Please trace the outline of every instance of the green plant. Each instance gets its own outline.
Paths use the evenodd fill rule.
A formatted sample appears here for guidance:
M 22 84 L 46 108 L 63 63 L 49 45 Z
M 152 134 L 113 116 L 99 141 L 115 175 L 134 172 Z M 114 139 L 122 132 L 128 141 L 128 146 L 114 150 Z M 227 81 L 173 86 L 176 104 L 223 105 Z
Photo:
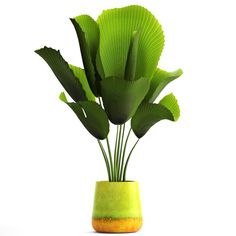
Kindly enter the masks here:
M 169 72 L 156 68 L 164 45 L 164 35 L 160 24 L 148 10 L 140 6 L 133 5 L 128 7 L 112 9 L 104 11 L 95 22 L 89 15 L 81 15 L 71 19 L 73 25 L 78 37 L 84 69 L 69 64 L 64 60 L 59 51 L 46 47 L 34 51 L 44 59 L 51 68 L 57 78 L 74 102 L 68 102 L 64 92 L 60 94 L 60 99 L 68 105 L 74 112 L 85 127 L 97 140 L 102 152 L 106 165 L 109 181 L 126 181 L 126 172 L 130 157 L 134 149 L 138 142 L 155 123 L 165 119 L 175 121 L 179 118 L 180 112 L 176 99 L 172 93 L 162 98 L 156 105 L 154 102 L 166 85 L 183 74 L 181 68 L 173 72 Z M 108 135 L 110 122 L 117 126 L 116 137 L 113 155 Z M 138 139 L 127 155 L 126 150 L 131 131 L 132 130 Z M 125 132 L 126 123 L 131 119 L 129 132 Z M 107 147 L 106 151 L 101 140 L 105 140 Z

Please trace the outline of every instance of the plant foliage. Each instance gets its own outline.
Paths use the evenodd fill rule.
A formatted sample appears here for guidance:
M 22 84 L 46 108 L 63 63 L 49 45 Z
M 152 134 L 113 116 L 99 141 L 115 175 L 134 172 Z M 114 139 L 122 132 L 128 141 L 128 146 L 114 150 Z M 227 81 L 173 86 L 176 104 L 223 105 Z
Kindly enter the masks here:
M 126 173 L 128 162 L 133 151 L 138 142 L 154 124 L 164 119 L 172 121 L 177 121 L 180 115 L 179 107 L 176 99 L 174 95 L 170 94 L 161 99 L 158 104 L 153 103 L 167 85 L 172 81 L 181 76 L 183 72 L 179 69 L 173 72 L 167 72 L 157 67 L 164 45 L 164 34 L 161 26 L 155 17 L 145 8 L 135 5 L 126 7 L 111 9 L 103 11 L 96 21 L 91 17 L 87 15 L 81 15 L 70 19 L 76 32 L 80 46 L 80 50 L 84 69 L 67 63 L 58 50 L 47 47 L 34 51 L 44 59 L 68 94 L 75 102 L 69 102 L 64 92 L 60 94 L 60 99 L 69 106 L 90 134 L 96 138 L 101 149 L 106 165 L 109 181 L 126 181 Z M 117 126 L 116 138 L 114 148 L 110 144 L 108 135 L 110 122 Z M 132 130 L 138 139 L 128 154 L 126 152 L 127 144 Z M 130 129 L 126 132 L 126 123 L 130 121 Z M 107 150 L 104 148 L 103 139 L 105 139 Z

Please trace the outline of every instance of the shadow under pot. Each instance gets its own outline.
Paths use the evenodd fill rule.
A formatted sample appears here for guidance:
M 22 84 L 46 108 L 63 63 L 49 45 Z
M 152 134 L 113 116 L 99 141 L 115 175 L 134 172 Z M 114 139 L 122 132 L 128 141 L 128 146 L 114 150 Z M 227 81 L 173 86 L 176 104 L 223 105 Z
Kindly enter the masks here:
M 92 225 L 96 232 L 113 233 L 126 233 L 137 232 L 141 228 L 142 224 L 142 216 L 140 198 L 138 182 L 133 181 L 127 182 L 119 182 L 98 181 L 96 184 L 92 220 Z

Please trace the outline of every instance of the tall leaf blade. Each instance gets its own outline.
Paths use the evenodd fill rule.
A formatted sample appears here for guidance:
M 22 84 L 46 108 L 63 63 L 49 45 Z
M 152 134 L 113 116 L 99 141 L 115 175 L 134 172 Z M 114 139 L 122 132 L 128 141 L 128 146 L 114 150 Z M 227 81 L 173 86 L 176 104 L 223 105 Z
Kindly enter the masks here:
M 78 37 L 82 59 L 84 66 L 87 79 L 91 89 L 95 96 L 97 96 L 98 95 L 96 86 L 95 69 L 94 67 L 92 58 L 90 53 L 90 49 L 86 39 L 86 35 L 84 31 L 82 29 L 80 25 L 74 18 L 70 19 L 74 27 Z
M 129 81 L 117 78 L 118 77 L 112 77 L 101 80 L 101 93 L 105 110 L 111 122 L 115 124 L 123 124 L 133 116 L 140 103 L 141 103 L 147 92 L 149 88 L 149 81 L 145 78 L 141 78 L 137 80 L 133 81 Z
M 155 101 L 155 100 L 159 95 L 164 88 L 171 82 L 179 77 L 183 74 L 183 71 L 180 69 L 177 70 L 172 72 L 167 72 L 158 68 L 157 69 L 151 81 L 150 88 L 144 100 L 151 103 Z
M 162 99 L 159 104 L 142 103 L 138 109 L 133 117 L 132 116 L 131 125 L 132 129 L 137 137 L 139 138 L 143 137 L 152 126 L 158 122 L 165 119 L 172 121 L 177 121 L 179 117 L 180 113 L 179 107 L 176 99 L 173 94 L 169 94 Z
M 94 85 L 90 85 L 94 87 L 94 91 L 96 91 L 96 96 L 100 96 L 100 92 L 99 81 L 104 77 L 103 74 L 103 67 L 101 62 L 99 61 L 97 64 L 97 59 L 99 59 L 99 47 L 100 35 L 99 28 L 97 23 L 93 18 L 88 15 L 81 15 L 74 18 L 75 20 L 79 25 L 84 33 L 89 50 L 94 69 L 94 73 L 95 79 Z
M 68 63 L 64 60 L 60 53 L 61 52 L 54 49 L 46 47 L 40 49 L 35 51 L 35 52 L 43 58 L 47 63 L 52 70 L 59 81 L 74 101 L 80 101 L 87 100 L 87 98 L 85 92 L 79 79 L 77 79 L 70 68 Z
M 74 19 L 79 25 L 82 31 L 84 32 L 87 44 L 89 48 L 90 54 L 94 65 L 95 65 L 96 57 L 99 45 L 99 30 L 98 26 L 96 22 L 93 18 L 88 15 L 81 15 L 74 18 Z
M 151 78 L 155 70 L 161 54 L 164 44 L 164 35 L 160 24 L 148 10 L 140 6 L 133 5 L 128 7 L 111 9 L 104 11 L 99 17 L 97 21 L 100 29 L 100 49 L 101 59 L 106 77 L 116 76 L 124 79 L 126 63 L 130 44 L 130 38 L 135 30 L 141 30 L 140 34 L 135 79 L 142 77 Z
M 106 138 L 109 132 L 109 122 L 107 116 L 105 112 L 96 102 L 90 101 L 86 101 L 74 103 L 68 102 L 64 93 L 60 93 L 60 99 L 68 105 L 73 111 L 87 130 L 92 135 L 96 138 L 101 140 Z

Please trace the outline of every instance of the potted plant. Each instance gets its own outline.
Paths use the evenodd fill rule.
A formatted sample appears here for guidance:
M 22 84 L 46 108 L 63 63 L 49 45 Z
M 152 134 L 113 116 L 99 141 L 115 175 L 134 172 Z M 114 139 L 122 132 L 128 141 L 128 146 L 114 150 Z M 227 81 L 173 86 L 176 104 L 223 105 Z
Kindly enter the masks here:
M 134 181 L 127 181 L 126 174 L 129 161 L 133 151 L 139 141 L 155 123 L 165 119 L 175 121 L 179 118 L 180 112 L 178 104 L 174 95 L 170 94 L 161 99 L 158 103 L 154 102 L 166 85 L 177 78 L 183 73 L 181 69 L 171 72 L 167 72 L 157 67 L 158 62 L 164 45 L 164 37 L 161 25 L 148 10 L 140 6 L 134 5 L 130 6 L 103 11 L 96 21 L 86 14 L 70 19 L 74 27 L 78 37 L 84 69 L 67 63 L 56 49 L 45 47 L 35 51 L 47 62 L 57 78 L 73 101 L 69 101 L 63 91 L 60 95 L 60 99 L 70 107 L 90 134 L 97 140 L 106 165 L 108 181 L 98 181 L 96 185 L 92 223 L 95 230 L 99 232 L 134 232 L 140 230 L 142 223 L 142 217 L 139 193 L 138 183 Z M 116 136 L 113 146 L 109 139 L 109 129 L 110 125 L 116 125 Z M 127 150 L 127 144 L 132 131 L 137 138 L 131 150 Z

